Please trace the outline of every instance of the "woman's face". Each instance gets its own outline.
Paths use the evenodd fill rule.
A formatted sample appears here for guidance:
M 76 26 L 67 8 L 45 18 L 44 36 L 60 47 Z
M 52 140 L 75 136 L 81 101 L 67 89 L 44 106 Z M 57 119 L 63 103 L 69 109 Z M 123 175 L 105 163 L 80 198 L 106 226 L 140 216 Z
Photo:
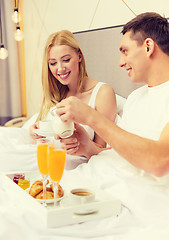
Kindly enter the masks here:
M 81 55 L 80 53 L 76 53 L 72 48 L 66 45 L 58 45 L 54 46 L 50 49 L 48 58 L 48 62 L 50 70 L 53 75 L 60 83 L 64 85 L 77 84 L 79 77 L 79 62 L 81 62 Z

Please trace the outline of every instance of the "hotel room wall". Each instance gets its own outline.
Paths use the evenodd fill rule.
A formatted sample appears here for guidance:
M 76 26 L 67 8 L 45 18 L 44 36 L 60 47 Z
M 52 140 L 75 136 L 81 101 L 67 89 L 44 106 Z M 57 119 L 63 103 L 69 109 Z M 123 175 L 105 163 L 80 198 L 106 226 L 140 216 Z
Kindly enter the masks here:
M 39 110 L 42 95 L 41 80 L 41 72 L 42 60 L 44 45 L 49 35 L 54 32 L 63 29 L 67 29 L 73 32 L 77 32 L 82 31 L 119 25 L 122 25 L 134 17 L 134 13 L 137 14 L 147 11 L 156 11 L 169 17 L 169 5 L 168 0 L 162 0 L 160 1 L 154 0 L 153 3 L 145 1 L 138 1 L 126 0 L 125 2 L 130 6 L 131 10 L 125 5 L 123 1 L 117 0 L 69 0 L 23 0 L 24 31 L 25 60 L 26 80 L 27 115 L 29 117 L 30 117 Z

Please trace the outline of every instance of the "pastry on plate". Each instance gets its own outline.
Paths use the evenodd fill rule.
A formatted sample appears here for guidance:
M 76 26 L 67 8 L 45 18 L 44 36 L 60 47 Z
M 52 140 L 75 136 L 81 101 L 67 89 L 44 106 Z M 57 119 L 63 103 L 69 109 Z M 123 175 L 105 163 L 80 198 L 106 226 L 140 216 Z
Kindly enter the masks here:
M 50 191 L 46 191 L 46 199 L 53 199 L 54 197 L 54 193 Z M 34 197 L 37 199 L 43 199 L 43 191 L 42 191 Z
M 43 185 L 42 181 L 38 180 L 36 181 L 32 184 L 30 188 L 29 193 L 32 197 L 34 197 L 40 193 L 42 190 L 43 192 Z
M 38 180 L 34 182 L 31 186 L 29 192 L 29 194 L 33 197 L 37 199 L 43 199 L 43 182 L 42 180 Z M 46 199 L 53 199 L 54 197 L 53 184 L 48 182 L 50 181 L 48 180 L 47 179 L 46 195 Z M 59 183 L 58 188 L 58 193 L 57 197 L 60 198 L 64 195 L 64 193 L 63 189 Z

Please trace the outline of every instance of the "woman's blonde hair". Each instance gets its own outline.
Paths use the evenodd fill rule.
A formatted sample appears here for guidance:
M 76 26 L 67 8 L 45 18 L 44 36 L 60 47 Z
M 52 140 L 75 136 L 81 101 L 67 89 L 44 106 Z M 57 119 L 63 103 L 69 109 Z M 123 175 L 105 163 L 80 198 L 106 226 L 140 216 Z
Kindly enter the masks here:
M 79 79 L 78 90 L 82 92 L 83 92 L 83 80 L 85 76 L 88 76 L 85 64 L 85 61 L 84 56 L 80 47 L 76 39 L 72 33 L 70 31 L 66 30 L 62 30 L 62 31 L 57 32 L 50 35 L 46 43 L 44 51 L 42 67 L 42 83 L 43 95 L 43 99 L 39 115 L 37 119 L 37 121 L 44 119 L 49 111 L 50 108 L 55 105 L 67 96 L 68 88 L 66 85 L 62 85 L 52 74 L 49 68 L 48 62 L 48 58 L 49 52 L 52 47 L 56 45 L 66 45 L 72 48 L 76 53 L 80 53 L 81 55 L 81 62 L 79 62 Z

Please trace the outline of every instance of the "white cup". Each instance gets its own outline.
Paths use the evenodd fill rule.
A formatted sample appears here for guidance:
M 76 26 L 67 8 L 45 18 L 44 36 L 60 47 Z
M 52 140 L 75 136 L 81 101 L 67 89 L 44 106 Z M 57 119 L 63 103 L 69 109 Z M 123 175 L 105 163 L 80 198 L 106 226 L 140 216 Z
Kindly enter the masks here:
M 95 200 L 95 194 L 93 190 L 84 188 L 78 188 L 76 189 L 72 189 L 70 192 L 70 198 L 71 204 L 80 204 L 89 203 Z
M 42 120 L 44 121 L 39 121 L 39 129 L 42 131 L 48 132 L 52 132 L 53 131 L 53 127 L 52 122 L 51 120 Z
M 74 123 L 70 121 L 65 122 L 61 120 L 59 116 L 58 115 L 54 115 L 56 116 L 53 116 L 52 123 L 53 130 L 55 134 L 59 135 L 61 138 L 65 138 L 69 137 L 73 134 L 74 130 Z

